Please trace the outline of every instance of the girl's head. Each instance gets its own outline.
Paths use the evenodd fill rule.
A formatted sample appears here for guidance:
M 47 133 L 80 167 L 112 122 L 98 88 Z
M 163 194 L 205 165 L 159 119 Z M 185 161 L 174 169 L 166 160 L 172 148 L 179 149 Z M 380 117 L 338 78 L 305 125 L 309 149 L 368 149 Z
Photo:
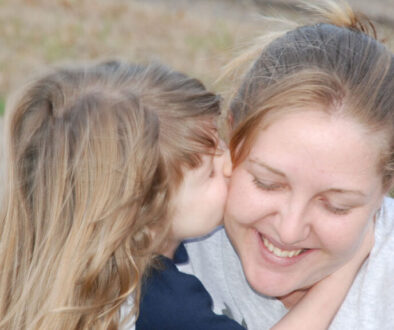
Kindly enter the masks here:
M 222 221 L 225 201 L 227 194 L 227 177 L 231 172 L 231 162 L 226 151 L 226 147 L 220 141 L 216 122 L 220 114 L 220 97 L 207 91 L 203 85 L 197 79 L 191 79 L 183 74 L 169 71 L 162 67 L 154 65 L 143 70 L 135 77 L 138 82 L 139 96 L 142 104 L 156 114 L 160 123 L 159 146 L 165 167 L 163 171 L 166 173 L 167 184 L 170 194 L 168 209 L 166 219 L 171 222 L 171 228 L 163 251 L 171 251 L 176 244 L 183 239 L 206 234 Z M 153 229 L 154 235 L 158 230 Z
M 170 229 L 168 204 L 182 181 L 184 168 L 197 168 L 203 161 L 202 154 L 212 154 L 217 144 L 217 138 L 214 122 L 219 113 L 219 98 L 206 90 L 200 82 L 158 65 L 138 66 L 114 61 L 100 64 L 60 68 L 29 84 L 16 98 L 8 110 L 8 183 L 3 217 L 1 223 L 0 258 L 2 266 L 0 281 L 0 302 L 1 326 L 24 329 L 28 323 L 30 328 L 67 329 L 76 328 L 115 329 L 118 325 L 118 308 L 132 292 L 138 306 L 141 275 L 151 260 L 153 252 L 161 249 Z
M 172 209 L 171 217 L 173 225 L 168 247 L 165 251 L 166 255 L 171 256 L 175 249 L 182 240 L 204 235 L 211 231 L 222 222 L 225 203 L 227 195 L 227 183 L 228 179 L 231 174 L 231 163 L 229 155 L 225 150 L 219 150 L 215 155 L 202 155 L 202 165 L 194 169 L 185 169 L 183 180 L 171 201 Z
M 346 4 L 332 1 L 324 1 L 317 5 L 311 5 L 322 20 L 318 24 L 303 26 L 289 31 L 260 49 L 260 53 L 249 70 L 232 102 L 230 111 L 233 123 L 233 133 L 230 145 L 234 167 L 225 217 L 225 225 L 241 259 L 246 276 L 256 290 L 272 296 L 285 296 L 310 286 L 348 261 L 357 249 L 374 218 L 384 195 L 392 184 L 394 135 L 394 56 L 387 48 L 367 33 L 371 25 L 358 18 Z

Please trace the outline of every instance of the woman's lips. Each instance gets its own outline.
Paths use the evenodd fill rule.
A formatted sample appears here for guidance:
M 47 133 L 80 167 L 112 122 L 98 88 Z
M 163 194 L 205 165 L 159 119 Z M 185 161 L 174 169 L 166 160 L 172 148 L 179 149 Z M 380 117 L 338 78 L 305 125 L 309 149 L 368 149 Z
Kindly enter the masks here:
M 293 264 L 299 261 L 311 253 L 314 249 L 308 249 L 296 248 L 292 249 L 281 246 L 280 247 L 267 237 L 260 233 L 256 229 L 256 235 L 259 242 L 261 253 L 264 259 L 270 263 L 282 266 L 288 266 Z
M 305 249 L 297 249 L 287 250 L 283 250 L 274 245 L 266 238 L 262 236 L 261 236 L 263 243 L 267 249 L 275 255 L 279 257 L 285 257 L 290 258 L 299 255 Z

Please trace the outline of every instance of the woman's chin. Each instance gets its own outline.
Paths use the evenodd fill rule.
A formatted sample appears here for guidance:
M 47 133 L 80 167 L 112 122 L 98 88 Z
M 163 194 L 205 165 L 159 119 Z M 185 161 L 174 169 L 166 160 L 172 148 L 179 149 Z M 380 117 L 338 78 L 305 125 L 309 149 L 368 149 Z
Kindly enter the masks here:
M 269 272 L 264 272 L 264 276 L 251 273 L 249 277 L 246 273 L 246 278 L 251 288 L 256 292 L 265 296 L 275 298 L 279 300 L 284 304 L 286 308 L 290 308 L 300 300 L 305 294 L 311 286 L 307 285 L 304 286 L 294 281 L 287 277 L 283 278 L 278 274 L 271 274 L 271 276 L 267 276 Z
M 256 278 L 249 278 L 247 275 L 246 277 L 249 284 L 252 288 L 255 291 L 260 294 L 271 297 L 281 297 L 286 296 L 298 289 L 291 286 L 283 285 L 284 284 L 276 281 L 272 282 L 263 278 L 260 279 Z

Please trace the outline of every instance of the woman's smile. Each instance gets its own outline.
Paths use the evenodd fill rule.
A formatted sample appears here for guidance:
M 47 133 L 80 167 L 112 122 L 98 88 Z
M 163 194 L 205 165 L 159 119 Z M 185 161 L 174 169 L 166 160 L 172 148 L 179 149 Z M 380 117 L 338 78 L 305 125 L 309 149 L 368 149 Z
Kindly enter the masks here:
M 273 254 L 278 257 L 283 258 L 292 258 L 297 256 L 306 251 L 306 249 L 300 248 L 293 248 L 289 247 L 283 248 L 285 247 L 280 247 L 270 239 L 266 236 L 261 235 L 263 234 L 258 233 L 259 236 L 265 247 Z
M 358 248 L 384 195 L 381 188 L 381 179 L 376 173 L 378 155 L 374 140 L 366 136 L 363 130 L 357 123 L 341 118 L 333 118 L 321 111 L 312 111 L 307 109 L 284 115 L 267 127 L 259 132 L 248 157 L 233 170 L 225 213 L 225 226 L 229 236 L 241 260 L 246 277 L 253 288 L 258 292 L 272 296 L 280 297 L 311 286 L 338 269 L 350 259 Z M 343 138 L 344 142 L 338 145 L 338 138 Z

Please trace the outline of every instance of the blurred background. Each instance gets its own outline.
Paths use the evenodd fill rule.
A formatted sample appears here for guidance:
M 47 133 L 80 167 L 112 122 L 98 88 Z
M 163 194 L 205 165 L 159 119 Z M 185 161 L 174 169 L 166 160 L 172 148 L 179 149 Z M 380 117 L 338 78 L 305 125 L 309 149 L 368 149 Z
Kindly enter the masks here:
M 304 17 L 296 6 L 296 0 L 0 0 L 0 134 L 3 126 L 3 116 L 7 96 L 30 77 L 55 64 L 115 58 L 120 58 L 135 62 L 160 61 L 202 80 L 209 89 L 222 94 L 226 100 L 226 91 L 231 89 L 233 82 L 223 80 L 219 85 L 215 82 L 223 66 L 266 28 L 261 19 L 261 15 L 285 17 L 308 23 L 309 17 Z M 368 15 L 377 27 L 379 39 L 384 40 L 390 48 L 394 50 L 394 0 L 348 0 L 352 7 Z M 3 186 L 4 146 L 0 137 L 0 187 Z
M 4 106 L 7 96 L 30 76 L 50 65 L 67 62 L 114 58 L 121 58 L 141 62 L 155 60 L 163 62 L 200 79 L 210 88 L 217 91 L 222 87 L 214 84 L 222 66 L 234 56 L 234 51 L 254 37 L 264 28 L 258 18 L 259 15 L 285 16 L 307 22 L 309 17 L 303 17 L 295 6 L 295 1 L 265 0 L 0 0 L 0 115 L 4 110 Z M 353 7 L 365 13 L 376 23 L 380 38 L 385 39 L 390 48 L 394 49 L 394 0 L 348 0 Z

